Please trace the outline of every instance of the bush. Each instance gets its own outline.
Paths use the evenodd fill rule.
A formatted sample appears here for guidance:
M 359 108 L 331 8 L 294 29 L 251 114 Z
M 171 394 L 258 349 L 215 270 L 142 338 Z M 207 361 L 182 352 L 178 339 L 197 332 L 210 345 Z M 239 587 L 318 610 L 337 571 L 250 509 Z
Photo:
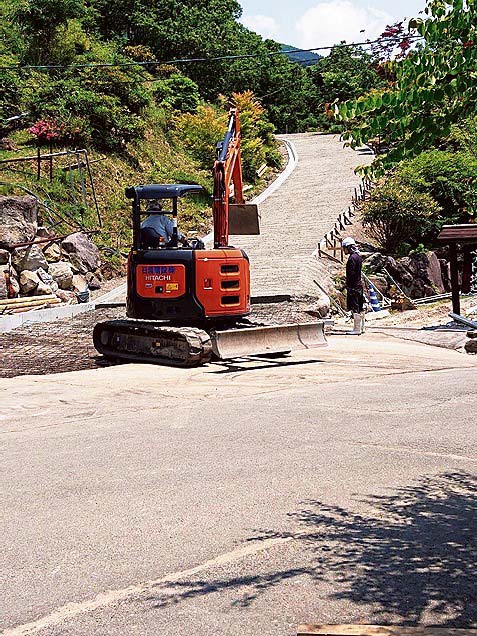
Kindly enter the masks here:
M 223 139 L 226 129 L 227 119 L 227 115 L 211 105 L 201 104 L 195 114 L 186 113 L 177 118 L 175 135 L 179 138 L 179 142 L 189 149 L 192 156 L 199 164 L 201 168 L 211 170 L 216 154 L 216 145 L 219 140 Z
M 454 152 L 435 150 L 431 150 L 422 153 L 413 159 L 400 164 L 397 169 L 395 179 L 418 192 L 430 195 L 439 205 L 443 210 L 438 224 L 467 223 L 477 215 L 477 157 L 467 152 Z
M 280 167 L 282 162 L 281 156 L 278 150 L 278 145 L 274 136 L 275 128 L 267 119 L 266 111 L 250 90 L 243 93 L 233 93 L 233 99 L 239 111 L 242 139 L 243 174 L 245 179 L 253 183 L 257 180 L 257 171 L 264 163 L 273 167 Z M 225 98 L 221 100 L 225 105 Z
M 128 76 L 118 69 L 104 68 L 86 72 L 81 83 L 76 78 L 57 80 L 47 80 L 43 74 L 38 74 L 30 79 L 24 90 L 25 105 L 35 119 L 54 120 L 63 133 L 58 140 L 76 144 L 91 145 L 101 149 L 112 150 L 122 149 L 127 142 L 140 138 L 145 128 L 145 122 L 138 114 L 148 102 L 149 95 L 143 85 L 135 85 L 134 80 L 122 82 L 121 77 Z
M 159 106 L 185 113 L 193 113 L 197 112 L 200 100 L 198 85 L 195 82 L 179 73 L 173 73 L 170 77 L 159 82 L 154 90 L 154 97 Z
M 472 116 L 466 119 L 465 119 L 457 125 L 452 126 L 450 136 L 448 141 L 453 148 L 457 150 L 462 150 L 471 154 L 472 156 L 477 157 L 477 116 Z
M 67 24 L 59 26 L 50 44 L 49 53 L 49 62 L 56 64 L 69 64 L 74 63 L 78 55 L 82 55 L 90 51 L 92 46 L 92 41 L 83 29 L 81 22 L 75 19 L 69 20 Z
M 440 207 L 429 194 L 416 191 L 412 188 L 403 184 L 391 177 L 389 180 L 377 186 L 372 194 L 371 200 L 365 203 L 362 213 L 363 226 L 368 228 L 370 234 L 386 252 L 396 253 L 400 244 L 406 242 L 416 246 L 425 241 L 434 233 L 439 223 Z

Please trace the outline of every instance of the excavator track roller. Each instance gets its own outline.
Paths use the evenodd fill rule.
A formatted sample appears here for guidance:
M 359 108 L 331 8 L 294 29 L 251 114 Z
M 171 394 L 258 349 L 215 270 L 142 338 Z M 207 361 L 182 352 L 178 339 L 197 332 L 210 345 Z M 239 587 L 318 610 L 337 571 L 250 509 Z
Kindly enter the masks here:
M 168 326 L 150 321 L 120 320 L 99 323 L 94 327 L 93 340 L 95 348 L 108 359 L 142 362 L 150 362 L 185 368 L 198 366 L 209 362 L 212 356 L 212 344 L 209 334 L 201 329 L 184 327 L 178 328 Z

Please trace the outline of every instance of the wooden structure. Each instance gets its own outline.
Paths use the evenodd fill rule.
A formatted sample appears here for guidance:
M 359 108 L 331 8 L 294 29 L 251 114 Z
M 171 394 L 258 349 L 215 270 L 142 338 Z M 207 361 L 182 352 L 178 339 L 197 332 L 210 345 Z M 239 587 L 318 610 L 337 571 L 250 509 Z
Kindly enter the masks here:
M 442 627 L 432 627 L 418 626 L 414 627 L 402 626 L 386 626 L 353 624 L 335 625 L 311 625 L 307 624 L 298 626 L 297 636 L 477 636 L 477 629 L 469 629 Z
M 450 265 L 453 313 L 460 315 L 460 294 L 461 288 L 463 293 L 469 293 L 470 289 L 472 272 L 472 259 L 471 252 L 477 248 L 477 224 L 462 224 L 460 225 L 444 225 L 438 237 L 439 242 L 449 245 L 450 249 Z M 463 252 L 463 262 L 462 285 L 459 284 L 458 252 L 459 246 Z

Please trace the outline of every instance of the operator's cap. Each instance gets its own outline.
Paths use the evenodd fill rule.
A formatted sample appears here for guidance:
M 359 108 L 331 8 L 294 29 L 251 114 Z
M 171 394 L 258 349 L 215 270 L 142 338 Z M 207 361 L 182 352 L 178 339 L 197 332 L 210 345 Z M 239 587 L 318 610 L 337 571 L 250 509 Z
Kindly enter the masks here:
M 161 210 L 164 208 L 160 199 L 151 199 L 150 201 L 149 199 L 147 206 L 147 210 Z
M 342 242 L 342 247 L 348 247 L 352 245 L 356 245 L 356 241 L 351 237 L 346 237 Z

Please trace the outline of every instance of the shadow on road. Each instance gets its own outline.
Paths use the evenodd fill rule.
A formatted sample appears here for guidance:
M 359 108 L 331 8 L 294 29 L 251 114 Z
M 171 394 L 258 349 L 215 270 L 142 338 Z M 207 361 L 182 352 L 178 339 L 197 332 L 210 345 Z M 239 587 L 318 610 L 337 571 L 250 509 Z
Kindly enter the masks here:
M 307 501 L 303 508 L 289 515 L 294 530 L 288 533 L 260 532 L 248 540 L 258 541 L 275 537 L 291 537 L 293 541 L 286 545 L 298 547 L 299 561 L 293 568 L 239 577 L 213 576 L 167 584 L 149 600 L 158 608 L 214 593 L 235 592 L 238 597 L 231 604 L 247 607 L 259 596 L 288 579 L 305 576 L 315 582 L 324 581 L 331 582 L 333 591 L 328 597 L 330 601 L 343 602 L 343 607 L 366 606 L 370 622 L 391 622 L 409 626 L 425 622 L 457 627 L 471 627 L 477 624 L 476 584 L 477 578 L 477 479 L 463 471 L 420 480 L 417 485 L 406 487 L 386 496 L 372 496 L 363 501 L 375 511 L 365 517 L 340 507 L 326 505 L 319 501 Z
M 221 367 L 226 367 L 212 372 L 216 374 L 223 374 L 259 370 L 270 368 L 306 365 L 320 363 L 325 363 L 326 361 L 317 359 L 303 360 L 298 360 L 286 361 L 274 359 L 261 358 L 257 356 L 238 360 L 220 360 L 210 363 L 213 365 L 217 365 Z

